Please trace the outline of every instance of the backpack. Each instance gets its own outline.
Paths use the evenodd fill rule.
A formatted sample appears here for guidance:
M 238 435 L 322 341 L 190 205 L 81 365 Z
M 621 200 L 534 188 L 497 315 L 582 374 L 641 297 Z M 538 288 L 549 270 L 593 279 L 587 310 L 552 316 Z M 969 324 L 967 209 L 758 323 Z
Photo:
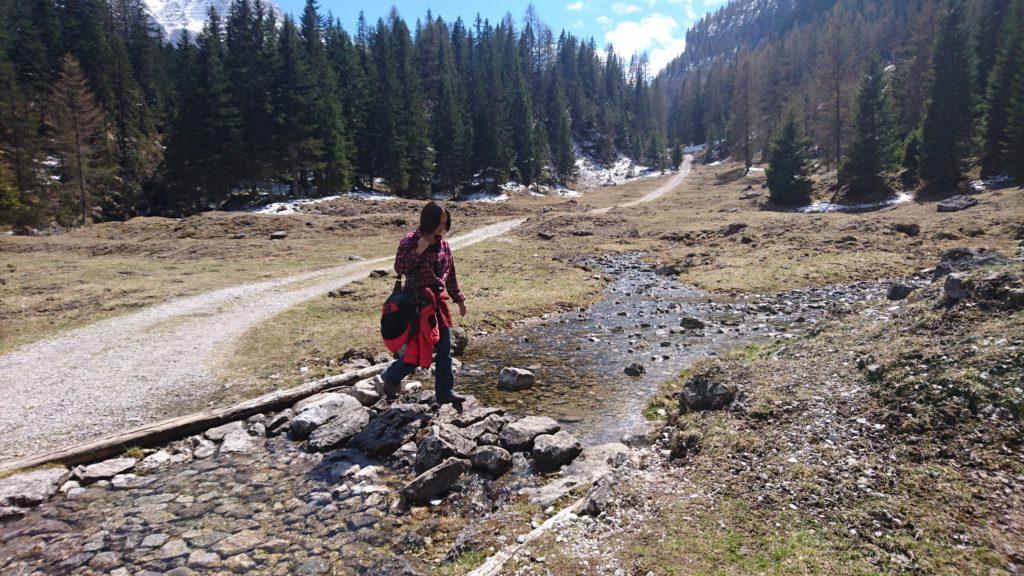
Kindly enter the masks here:
M 381 319 L 381 335 L 387 348 L 393 353 L 397 353 L 417 331 L 419 305 L 417 296 L 402 290 L 400 277 L 395 283 L 394 289 L 382 306 Z

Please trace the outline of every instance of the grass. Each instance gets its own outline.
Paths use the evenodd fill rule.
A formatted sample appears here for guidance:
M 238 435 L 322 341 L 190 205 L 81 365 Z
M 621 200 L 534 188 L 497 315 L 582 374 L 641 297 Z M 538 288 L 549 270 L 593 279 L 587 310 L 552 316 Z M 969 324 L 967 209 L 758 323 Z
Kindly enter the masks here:
M 443 576 L 453 576 L 466 574 L 482 563 L 487 559 L 487 554 L 481 550 L 471 550 L 462 554 L 453 561 L 445 563 L 438 567 L 436 574 Z
M 141 447 L 137 445 L 126 447 L 123 457 L 128 458 L 132 458 L 138 460 L 140 460 L 145 456 Z

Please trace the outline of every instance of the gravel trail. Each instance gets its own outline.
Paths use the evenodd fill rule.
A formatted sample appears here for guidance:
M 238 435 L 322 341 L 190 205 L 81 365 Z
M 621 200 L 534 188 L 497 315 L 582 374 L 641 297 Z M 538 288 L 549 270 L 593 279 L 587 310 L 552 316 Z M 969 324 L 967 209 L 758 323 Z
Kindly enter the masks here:
M 601 208 L 592 210 L 593 213 L 603 214 L 608 212 L 614 207 L 630 207 L 655 200 L 668 193 L 681 185 L 690 172 L 692 164 L 693 155 L 686 155 L 682 164 L 677 173 L 664 184 L 657 188 L 649 192 L 639 199 L 609 207 Z
M 180 414 L 181 410 L 204 404 L 212 388 L 220 385 L 213 373 L 218 355 L 247 330 L 291 307 L 387 266 L 393 258 L 385 257 L 299 274 L 275 280 L 238 285 L 194 296 L 175 299 L 133 313 L 108 319 L 16 350 L 0 357 L 0 459 L 16 458 L 129 429 Z M 454 250 L 504 234 L 524 221 L 511 220 L 485 226 L 450 240 Z

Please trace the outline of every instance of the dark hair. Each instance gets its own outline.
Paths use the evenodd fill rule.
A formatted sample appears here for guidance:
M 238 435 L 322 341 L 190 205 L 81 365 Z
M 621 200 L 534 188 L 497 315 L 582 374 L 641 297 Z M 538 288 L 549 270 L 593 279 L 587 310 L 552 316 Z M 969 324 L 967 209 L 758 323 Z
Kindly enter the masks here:
M 440 224 L 442 214 L 447 215 L 445 232 L 450 231 L 452 221 L 450 212 L 444 207 L 433 201 L 431 201 L 424 206 L 421 212 L 419 229 L 422 234 L 431 233 L 437 229 Z

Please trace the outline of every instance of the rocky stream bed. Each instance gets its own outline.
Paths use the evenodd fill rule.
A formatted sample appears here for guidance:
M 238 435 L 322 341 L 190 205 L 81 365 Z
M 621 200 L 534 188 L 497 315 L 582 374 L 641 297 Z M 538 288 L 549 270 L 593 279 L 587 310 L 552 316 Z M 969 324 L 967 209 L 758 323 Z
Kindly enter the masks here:
M 180 574 L 203 573 L 302 574 L 344 573 L 421 574 L 470 547 L 489 517 L 526 499 L 550 513 L 567 494 L 582 494 L 605 473 L 636 456 L 622 441 L 646 450 L 644 408 L 659 386 L 696 360 L 753 342 L 784 338 L 814 324 L 823 313 L 840 313 L 886 297 L 890 283 L 864 283 L 773 294 L 712 297 L 687 287 L 642 262 L 639 255 L 625 255 L 589 263 L 610 281 L 604 298 L 588 310 L 544 318 L 502 334 L 476 335 L 464 358 L 457 387 L 476 396 L 460 412 L 431 405 L 432 395 L 413 382 L 393 404 L 379 399 L 372 380 L 306 400 L 285 411 L 254 416 L 154 450 L 69 471 L 61 469 L 37 470 L 30 490 L 16 477 L 0 480 L 0 572 L 7 574 Z M 516 390 L 498 389 L 500 369 L 520 366 L 523 379 L 512 378 Z

